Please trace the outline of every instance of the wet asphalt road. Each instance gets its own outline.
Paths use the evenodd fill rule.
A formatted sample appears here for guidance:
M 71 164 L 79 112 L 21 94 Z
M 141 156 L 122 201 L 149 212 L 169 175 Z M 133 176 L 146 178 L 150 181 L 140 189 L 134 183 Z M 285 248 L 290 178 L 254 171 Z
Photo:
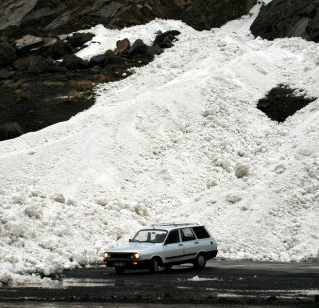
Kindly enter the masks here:
M 184 307 L 191 308 L 244 308 L 248 305 L 241 305 L 203 304 L 191 304 L 187 305 L 183 304 L 174 304 L 170 305 L 158 304 L 120 304 L 86 303 L 41 303 L 32 302 L 28 303 L 21 303 L 19 304 L 7 303 L 0 306 L 2 308 L 35 308 L 33 307 L 42 308 L 186 308 Z M 294 308 L 300 308 L 302 307 L 307 308 L 310 306 L 306 305 L 291 305 L 287 306 L 277 305 L 250 305 L 249 308 L 281 308 L 285 307 Z
M 169 307 L 196 307 L 196 304 L 207 304 L 214 305 L 206 307 L 244 307 L 248 304 L 252 304 L 256 307 L 266 307 L 271 304 L 274 308 L 284 304 L 290 307 L 319 307 L 319 264 L 288 264 L 256 263 L 245 261 L 225 261 L 217 260 L 209 263 L 207 268 L 199 272 L 190 267 L 176 267 L 169 271 L 156 274 L 151 274 L 146 271 L 136 272 L 132 271 L 121 275 L 116 275 L 113 270 L 103 267 L 99 267 L 69 271 L 64 274 L 63 280 L 56 283 L 54 287 L 47 288 L 31 285 L 21 288 L 0 288 L 0 308 L 21 308 L 38 306 L 42 308 L 71 307 L 78 308 L 87 307 L 92 308 L 125 307 L 157 307 L 131 304 L 117 307 L 114 303 L 142 303 L 175 304 Z M 31 301 L 26 305 L 20 302 L 25 300 Z M 244 306 L 232 306 L 236 304 L 244 304 Z M 43 303 L 34 305 L 34 301 Z M 113 303 L 109 306 L 101 303 Z M 182 303 L 182 306 L 175 306 Z

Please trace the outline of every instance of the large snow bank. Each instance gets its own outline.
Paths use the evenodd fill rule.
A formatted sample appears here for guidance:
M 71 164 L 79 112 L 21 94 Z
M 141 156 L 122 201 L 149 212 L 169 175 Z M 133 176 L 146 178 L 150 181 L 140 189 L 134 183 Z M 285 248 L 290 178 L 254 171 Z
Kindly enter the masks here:
M 136 69 L 136 74 L 125 80 L 98 87 L 97 105 L 66 122 L 0 144 L 0 282 L 23 281 L 23 275 L 37 272 L 49 275 L 68 267 L 98 261 L 98 253 L 117 241 L 126 240 L 140 226 L 155 222 L 182 221 L 200 222 L 206 225 L 219 243 L 220 256 L 231 258 L 248 258 L 260 260 L 296 261 L 317 256 L 319 245 L 319 107 L 317 100 L 279 126 L 256 109 L 257 100 L 278 83 L 287 83 L 294 87 L 305 89 L 309 95 L 319 97 L 319 45 L 299 39 L 282 39 L 271 42 L 253 38 L 248 31 L 253 17 L 246 17 L 211 31 L 198 32 L 180 22 L 155 20 L 147 25 L 112 32 L 100 26 L 96 27 L 97 38 L 105 46 L 114 45 L 116 39 L 126 37 L 152 39 L 157 30 L 177 29 L 183 32 L 175 47 L 166 51 L 147 67 Z M 87 58 L 100 51 L 93 45 L 81 54 Z

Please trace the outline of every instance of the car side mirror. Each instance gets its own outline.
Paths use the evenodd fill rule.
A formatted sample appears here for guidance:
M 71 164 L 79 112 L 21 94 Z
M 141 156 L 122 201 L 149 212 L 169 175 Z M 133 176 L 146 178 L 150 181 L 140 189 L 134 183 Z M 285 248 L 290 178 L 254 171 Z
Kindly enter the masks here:
M 132 239 L 129 239 L 129 242 L 132 242 Z

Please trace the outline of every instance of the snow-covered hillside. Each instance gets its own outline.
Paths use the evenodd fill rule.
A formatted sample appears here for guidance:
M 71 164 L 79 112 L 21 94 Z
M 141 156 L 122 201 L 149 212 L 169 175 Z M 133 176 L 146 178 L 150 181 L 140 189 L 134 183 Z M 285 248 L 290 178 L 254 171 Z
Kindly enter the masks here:
M 254 17 L 244 17 L 226 25 L 220 29 L 198 32 L 180 22 L 157 20 L 145 25 L 114 32 L 97 25 L 95 41 L 101 41 L 101 45 L 93 44 L 79 54 L 86 58 L 115 45 L 116 40 L 122 38 L 142 38 L 149 42 L 158 30 L 178 29 L 182 32 L 177 43 L 148 66 L 137 69 L 135 74 L 125 80 L 100 86 L 97 92 L 97 101 L 95 106 L 67 121 L 17 139 L 0 143 L 0 281 L 24 281 L 22 275 L 38 272 L 50 274 L 64 268 L 97 261 L 100 251 L 117 241 L 126 241 L 139 226 L 155 222 L 200 222 L 206 225 L 219 243 L 220 256 L 230 258 L 248 258 L 260 260 L 297 261 L 317 256 L 319 249 L 319 105 L 316 101 L 280 125 L 270 120 L 256 108 L 257 101 L 277 83 L 287 83 L 294 87 L 305 89 L 309 95 L 319 97 L 319 45 L 296 38 L 275 40 L 271 42 L 253 38 L 248 29 Z M 249 175 L 238 178 L 240 171 Z

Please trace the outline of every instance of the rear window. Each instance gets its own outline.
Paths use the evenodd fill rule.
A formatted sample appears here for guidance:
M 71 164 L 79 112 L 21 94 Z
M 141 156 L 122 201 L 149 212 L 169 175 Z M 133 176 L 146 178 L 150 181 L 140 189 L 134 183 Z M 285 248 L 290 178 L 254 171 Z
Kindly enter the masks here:
M 196 235 L 198 239 L 205 239 L 210 237 L 210 236 L 206 229 L 202 226 L 197 226 L 199 227 L 193 227 L 193 230 Z
M 181 231 L 182 236 L 182 240 L 185 241 L 190 241 L 195 240 L 195 237 L 191 228 L 183 228 Z

